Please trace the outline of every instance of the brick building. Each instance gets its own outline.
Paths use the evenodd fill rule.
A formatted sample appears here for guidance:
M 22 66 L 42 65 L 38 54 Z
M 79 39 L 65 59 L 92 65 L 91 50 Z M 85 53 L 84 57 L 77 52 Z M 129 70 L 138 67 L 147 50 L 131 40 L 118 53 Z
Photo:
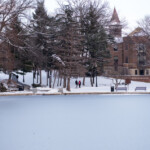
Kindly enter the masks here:
M 115 8 L 114 10 L 109 27 L 109 31 L 110 33 L 114 38 L 114 40 L 115 42 L 109 46 L 111 57 L 108 64 L 104 66 L 105 75 L 113 75 L 115 74 L 127 76 L 129 77 L 134 76 L 142 76 L 142 77 L 150 75 L 150 41 L 144 34 L 144 33 L 141 28 L 137 28 L 131 33 L 127 36 L 126 37 L 122 37 L 122 26 L 117 13 Z

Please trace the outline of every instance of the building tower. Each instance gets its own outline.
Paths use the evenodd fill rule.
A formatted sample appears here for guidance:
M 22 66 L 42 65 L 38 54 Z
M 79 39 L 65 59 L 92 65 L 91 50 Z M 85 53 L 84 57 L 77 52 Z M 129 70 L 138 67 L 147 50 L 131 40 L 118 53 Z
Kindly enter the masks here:
M 109 27 L 110 35 L 112 35 L 114 37 L 121 37 L 122 35 L 122 26 L 119 19 L 116 9 L 114 8 L 113 14 L 111 19 Z

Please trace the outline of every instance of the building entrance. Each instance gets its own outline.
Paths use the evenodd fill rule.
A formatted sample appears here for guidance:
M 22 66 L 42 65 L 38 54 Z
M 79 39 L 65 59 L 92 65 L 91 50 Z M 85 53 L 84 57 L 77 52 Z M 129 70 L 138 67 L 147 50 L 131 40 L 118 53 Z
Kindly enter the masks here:
M 140 72 L 140 75 L 144 75 L 144 70 L 140 70 L 139 74 Z

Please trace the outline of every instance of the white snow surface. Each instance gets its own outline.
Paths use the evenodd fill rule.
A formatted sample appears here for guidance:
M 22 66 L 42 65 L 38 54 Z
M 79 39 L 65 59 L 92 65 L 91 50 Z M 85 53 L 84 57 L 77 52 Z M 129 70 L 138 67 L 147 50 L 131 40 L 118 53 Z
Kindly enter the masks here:
M 78 81 L 80 80 L 82 84 L 83 78 L 82 78 L 71 78 L 71 91 L 69 92 L 65 90 L 67 89 L 63 89 L 63 92 L 68 93 L 89 93 L 106 92 L 110 92 L 111 90 L 111 86 L 114 86 L 115 79 L 104 77 L 100 76 L 99 78 L 98 76 L 98 87 L 91 87 L 90 80 L 91 79 L 87 77 L 85 81 L 85 86 L 81 85 L 81 88 L 77 87 L 76 89 L 75 81 L 77 79 Z M 57 79 L 54 88 L 49 88 L 46 84 L 47 80 L 46 82 L 47 73 L 44 71 L 42 71 L 42 83 L 43 87 L 40 87 L 36 89 L 36 93 L 39 94 L 45 94 L 43 93 L 50 94 L 55 94 L 59 93 L 58 90 L 62 87 L 58 86 L 57 85 Z M 138 87 L 145 87 L 147 88 L 146 92 L 149 92 L 150 92 L 150 83 L 141 82 L 131 81 L 131 84 L 127 85 L 128 86 L 124 85 L 125 80 L 121 80 L 121 85 L 120 83 L 119 87 L 127 87 L 127 91 L 130 92 L 145 92 L 144 90 L 135 91 L 135 88 Z M 31 85 L 33 82 L 33 74 L 32 72 L 25 74 L 25 84 Z M 15 93 L 18 94 L 29 93 L 33 93 L 31 87 L 31 91 L 26 91 L 10 92 L 0 93 L 5 95 Z M 5 74 L 1 72 L 0 75 L 0 80 L 7 79 L 8 79 L 8 75 Z M 23 78 L 23 76 L 21 75 L 19 75 L 19 81 L 22 82 Z M 37 79 L 35 79 L 34 81 L 36 84 Z M 121 92 L 127 92 L 125 91 L 118 91 Z

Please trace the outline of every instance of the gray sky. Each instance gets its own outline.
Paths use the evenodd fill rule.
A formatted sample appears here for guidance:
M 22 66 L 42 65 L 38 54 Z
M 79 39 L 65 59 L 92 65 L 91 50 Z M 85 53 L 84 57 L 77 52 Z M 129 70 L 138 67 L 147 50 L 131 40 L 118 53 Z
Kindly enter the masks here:
M 146 15 L 150 15 L 150 0 L 106 0 L 108 1 L 111 8 L 114 9 L 112 8 L 116 7 L 116 9 L 120 18 L 124 18 L 126 19 L 128 23 L 129 29 L 131 32 L 136 26 L 137 28 L 137 21 L 141 19 Z M 45 5 L 48 11 L 49 12 L 53 12 L 55 8 L 59 7 L 57 5 L 57 1 L 55 0 L 45 0 Z

